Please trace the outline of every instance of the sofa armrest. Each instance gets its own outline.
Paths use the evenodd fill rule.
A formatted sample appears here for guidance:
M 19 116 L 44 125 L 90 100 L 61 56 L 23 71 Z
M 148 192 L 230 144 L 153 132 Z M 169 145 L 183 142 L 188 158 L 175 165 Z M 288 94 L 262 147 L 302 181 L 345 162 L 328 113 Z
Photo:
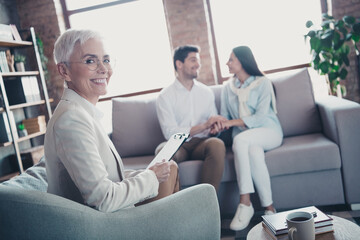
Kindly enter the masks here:
M 323 124 L 323 131 L 325 135 L 333 141 L 338 144 L 340 151 L 342 162 L 342 171 L 344 183 L 345 196 L 346 202 L 350 204 L 355 203 L 360 203 L 360 189 L 357 183 L 360 182 L 360 163 L 359 159 L 360 153 L 359 143 L 360 141 L 360 130 L 359 126 L 360 120 L 360 104 L 345 99 L 341 99 L 333 96 L 330 96 L 318 101 L 318 105 Z
M 215 190 L 211 185 L 201 184 L 181 191 L 166 198 L 138 207 L 125 209 L 110 213 L 104 213 L 61 197 L 37 191 L 26 191 L 5 186 L 0 186 L 0 236 L 5 239 L 220 239 L 220 214 Z

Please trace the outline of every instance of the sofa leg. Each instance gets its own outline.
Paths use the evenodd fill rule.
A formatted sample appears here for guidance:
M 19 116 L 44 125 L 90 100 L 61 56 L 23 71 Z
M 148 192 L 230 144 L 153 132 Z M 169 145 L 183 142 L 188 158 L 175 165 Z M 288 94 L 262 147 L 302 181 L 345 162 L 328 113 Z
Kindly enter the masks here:
M 353 211 L 360 210 L 360 203 L 356 204 L 352 204 L 350 205 L 352 210 Z

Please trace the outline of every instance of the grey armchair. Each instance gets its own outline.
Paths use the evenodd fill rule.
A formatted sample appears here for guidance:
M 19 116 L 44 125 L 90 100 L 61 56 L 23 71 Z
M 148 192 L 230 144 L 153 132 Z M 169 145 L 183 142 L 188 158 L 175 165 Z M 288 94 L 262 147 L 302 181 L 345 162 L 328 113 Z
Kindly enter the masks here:
M 19 176 L 0 185 L 0 239 L 7 239 L 220 239 L 220 213 L 216 193 L 213 187 L 207 184 L 198 185 L 181 191 L 166 198 L 138 207 L 125 209 L 110 213 L 103 213 L 89 207 L 58 196 L 46 193 L 46 175 L 42 160 L 39 166 L 35 166 Z

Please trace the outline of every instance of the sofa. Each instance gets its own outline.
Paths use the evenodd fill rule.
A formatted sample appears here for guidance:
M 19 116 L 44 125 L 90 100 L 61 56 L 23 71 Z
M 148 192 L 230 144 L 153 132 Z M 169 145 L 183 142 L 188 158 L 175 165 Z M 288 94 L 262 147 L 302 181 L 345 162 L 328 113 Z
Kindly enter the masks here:
M 314 100 L 312 81 L 307 68 L 295 70 L 287 71 L 281 74 L 273 74 L 267 75 L 272 81 L 277 101 L 278 117 L 282 126 L 284 134 L 283 142 L 280 147 L 265 153 L 266 162 L 270 173 L 274 204 L 278 210 L 295 208 L 313 205 L 319 206 L 360 203 L 360 129 L 357 125 L 360 121 L 360 104 L 333 96 L 327 96 Z M 146 167 L 154 157 L 154 153 L 156 146 L 165 140 L 160 128 L 156 112 L 156 97 L 158 93 L 132 97 L 121 97 L 112 99 L 112 129 L 111 138 L 122 158 L 126 168 L 138 169 Z M 232 142 L 230 131 L 225 131 L 219 137 L 226 143 L 227 151 L 223 175 L 218 193 L 219 206 L 222 216 L 233 215 L 236 210 L 239 199 L 239 193 L 237 185 L 231 146 Z M 200 171 L 202 164 L 202 160 L 192 160 L 179 163 L 180 181 L 181 187 L 186 188 L 200 183 Z M 217 107 L 219 111 L 222 85 L 211 86 L 215 96 Z M 252 200 L 256 209 L 261 210 L 257 194 L 252 194 Z
M 216 240 L 220 239 L 220 214 L 215 190 L 210 184 L 201 184 L 181 191 L 170 196 L 148 204 L 133 208 L 124 209 L 111 213 L 104 213 L 87 206 L 78 203 L 46 192 L 47 186 L 45 163 L 42 157 L 40 163 L 28 169 L 20 175 L 10 180 L 0 184 L 0 239 L 34 239 L 39 240 L 44 239 L 76 239 L 80 240 L 87 239 L 126 239 L 130 240 L 137 239 L 165 239 L 212 239 Z

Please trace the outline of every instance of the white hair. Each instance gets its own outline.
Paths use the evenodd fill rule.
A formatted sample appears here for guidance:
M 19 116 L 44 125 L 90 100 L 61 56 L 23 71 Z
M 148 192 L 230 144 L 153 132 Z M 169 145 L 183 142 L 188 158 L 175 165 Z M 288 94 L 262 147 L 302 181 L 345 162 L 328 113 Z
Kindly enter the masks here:
M 97 32 L 93 30 L 83 30 L 69 29 L 60 36 L 56 41 L 54 47 L 54 59 L 56 64 L 69 61 L 71 55 L 74 49 L 75 44 L 79 41 L 80 45 L 84 44 L 87 40 L 94 38 L 98 39 L 102 39 L 101 35 Z

